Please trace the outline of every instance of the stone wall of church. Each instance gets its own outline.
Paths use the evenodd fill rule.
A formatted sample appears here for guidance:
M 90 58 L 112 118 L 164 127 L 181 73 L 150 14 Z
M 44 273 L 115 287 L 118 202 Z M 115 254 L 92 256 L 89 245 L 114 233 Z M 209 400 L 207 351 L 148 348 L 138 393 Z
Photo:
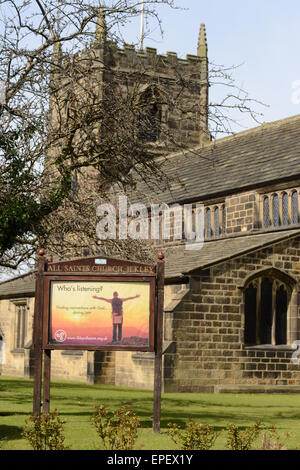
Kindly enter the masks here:
M 0 328 L 3 339 L 2 364 L 0 364 L 0 373 L 4 375 L 13 376 L 24 376 L 24 367 L 26 359 L 26 350 L 16 348 L 16 338 L 17 334 L 16 329 L 16 313 L 17 305 L 21 303 L 26 309 L 26 322 L 24 342 L 25 346 L 30 344 L 32 339 L 32 329 L 33 319 L 34 299 L 32 298 L 26 298 L 22 299 L 2 300 L 0 302 Z
M 288 324 L 290 343 L 296 339 L 300 339 L 299 325 L 300 313 L 298 298 L 299 298 L 300 264 L 300 238 L 279 243 L 273 246 L 227 262 L 211 268 L 191 279 L 190 291 L 172 313 L 172 342 L 164 358 L 164 385 L 166 391 L 187 391 L 192 392 L 221 390 L 225 388 L 240 390 L 244 387 L 254 389 L 256 385 L 262 388 L 285 386 L 289 388 L 300 385 L 300 366 L 292 363 L 291 358 L 294 351 L 290 346 L 264 346 L 244 347 L 244 304 L 243 285 L 247 276 L 265 268 L 277 268 L 298 280 L 291 301 Z
M 32 344 L 33 318 L 34 310 L 34 297 L 23 298 L 6 300 L 0 300 L 0 326 L 3 337 L 4 353 L 2 353 L 3 360 L 0 366 L 0 374 L 10 376 L 33 377 L 34 367 Z M 71 380 L 87 381 L 87 352 L 67 351 L 52 351 L 51 372 L 52 378 Z M 17 325 L 16 316 L 17 304 L 26 305 L 26 310 L 24 348 L 16 348 Z
M 154 353 L 146 352 L 116 352 L 115 384 L 115 385 L 125 387 L 151 390 L 153 389 L 154 371 Z
M 231 196 L 226 198 L 226 234 L 235 234 L 243 232 L 248 232 L 253 230 L 257 226 L 258 214 L 257 195 L 252 192 L 247 192 Z
M 52 351 L 51 358 L 51 377 L 54 379 L 70 380 L 87 382 L 87 351 L 69 351 Z

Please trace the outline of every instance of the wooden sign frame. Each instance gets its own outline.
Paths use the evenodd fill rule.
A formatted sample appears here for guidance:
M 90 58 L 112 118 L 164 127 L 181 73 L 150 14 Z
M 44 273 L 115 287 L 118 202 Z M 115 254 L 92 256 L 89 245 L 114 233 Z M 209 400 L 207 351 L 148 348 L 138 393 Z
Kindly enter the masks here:
M 43 319 L 43 349 L 58 350 L 82 350 L 95 351 L 99 350 L 112 351 L 131 351 L 154 352 L 154 326 L 155 304 L 155 276 L 126 276 L 126 278 L 118 276 L 113 276 L 110 274 L 98 276 L 93 275 L 89 276 L 85 275 L 75 276 L 74 274 L 68 275 L 54 276 L 53 274 L 49 275 L 45 273 L 43 290 L 44 294 Z M 120 283 L 125 282 L 139 282 L 149 284 L 150 290 L 150 300 L 149 333 L 149 340 L 147 346 L 138 346 L 117 344 L 115 345 L 99 345 L 83 344 L 79 345 L 55 344 L 49 341 L 50 333 L 50 325 L 51 321 L 50 308 L 50 289 L 52 281 L 56 281 L 75 282 L 79 280 L 85 282 L 104 282 L 111 283 L 116 282 Z
M 33 413 L 39 415 L 43 404 L 43 413 L 49 413 L 50 407 L 51 350 L 82 350 L 95 351 L 99 350 L 114 351 L 155 351 L 154 374 L 154 398 L 153 431 L 160 432 L 162 353 L 163 306 L 164 300 L 164 255 L 159 252 L 157 266 L 153 265 L 107 257 L 90 257 L 54 263 L 48 262 L 44 256 L 44 250 L 40 248 L 39 253 L 36 281 L 33 339 L 35 363 L 34 386 Z M 58 281 L 106 282 L 135 282 L 148 283 L 150 287 L 149 304 L 150 315 L 149 320 L 149 339 L 148 346 L 138 346 L 117 344 L 113 345 L 100 345 L 82 344 L 78 345 L 54 344 L 49 341 L 50 309 L 50 291 L 51 281 Z M 41 402 L 42 394 L 43 385 L 43 403 Z

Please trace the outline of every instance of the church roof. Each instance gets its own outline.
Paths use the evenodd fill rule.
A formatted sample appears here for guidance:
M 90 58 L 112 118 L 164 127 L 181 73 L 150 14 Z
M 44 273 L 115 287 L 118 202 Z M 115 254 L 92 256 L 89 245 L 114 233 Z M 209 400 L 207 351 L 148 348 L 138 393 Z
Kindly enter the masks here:
M 179 279 L 192 272 L 199 269 L 204 269 L 209 267 L 257 250 L 264 248 L 283 241 L 300 235 L 300 229 L 296 230 L 281 230 L 276 232 L 264 233 L 258 233 L 254 235 L 239 236 L 211 241 L 206 241 L 201 250 L 186 250 L 184 245 L 165 249 L 164 252 L 166 259 L 166 279 Z
M 266 124 L 232 136 L 219 139 L 201 148 L 195 148 L 169 155 L 160 159 L 161 173 L 167 176 L 168 182 L 155 182 L 156 176 L 148 180 L 149 186 L 142 182 L 138 183 L 133 195 L 133 200 L 145 203 L 161 201 L 166 203 L 203 200 L 207 198 L 262 186 L 268 183 L 290 180 L 294 177 L 300 177 L 300 115 Z
M 165 255 L 166 265 L 166 270 L 165 274 L 166 280 L 172 281 L 178 281 L 194 271 L 205 269 L 211 266 L 219 264 L 226 261 L 267 247 L 295 237 L 300 236 L 300 229 L 292 229 L 288 230 L 280 230 L 276 232 L 260 233 L 249 235 L 238 236 L 205 242 L 201 250 L 186 250 L 184 245 L 162 249 Z M 35 273 L 31 272 L 29 273 L 0 283 L 0 299 L 8 299 L 34 296 L 35 284 Z

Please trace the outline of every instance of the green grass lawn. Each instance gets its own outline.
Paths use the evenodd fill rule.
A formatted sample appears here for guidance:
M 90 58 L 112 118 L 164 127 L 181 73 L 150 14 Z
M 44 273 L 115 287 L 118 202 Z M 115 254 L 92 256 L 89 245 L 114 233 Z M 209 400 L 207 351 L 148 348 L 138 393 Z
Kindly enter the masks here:
M 89 385 L 72 382 L 52 382 L 51 391 L 51 410 L 57 409 L 66 422 L 65 427 L 66 444 L 73 449 L 101 449 L 101 444 L 90 419 L 96 404 L 105 404 L 112 410 L 124 405 L 130 405 L 140 418 L 141 427 L 136 445 L 136 449 L 176 449 L 175 445 L 166 434 L 167 424 L 172 421 L 183 426 L 190 419 L 204 423 L 211 424 L 221 431 L 231 422 L 243 428 L 259 420 L 268 426 L 275 425 L 281 436 L 288 432 L 290 436 L 287 442 L 287 448 L 292 449 L 300 448 L 300 394 L 191 394 L 185 393 L 163 394 L 162 405 L 161 434 L 152 434 L 152 424 L 153 396 L 152 392 L 132 390 L 100 385 Z M 29 449 L 28 444 L 21 436 L 25 419 L 30 416 L 32 409 L 32 396 L 33 382 L 29 380 L 10 378 L 0 376 L 0 449 Z M 216 442 L 215 449 L 223 449 L 225 445 L 225 432 L 223 431 Z

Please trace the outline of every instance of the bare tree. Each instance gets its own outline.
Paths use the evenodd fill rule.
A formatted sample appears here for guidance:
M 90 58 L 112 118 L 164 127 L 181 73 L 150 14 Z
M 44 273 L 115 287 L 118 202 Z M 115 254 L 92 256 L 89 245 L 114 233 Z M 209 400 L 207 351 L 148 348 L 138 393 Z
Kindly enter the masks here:
M 22 262 L 32 260 L 38 245 L 46 246 L 54 256 L 64 257 L 84 254 L 88 246 L 91 252 L 97 250 L 96 225 L 96 205 L 107 193 L 108 188 L 116 184 L 122 189 L 133 188 L 136 182 L 136 175 L 159 188 L 168 181 L 161 169 L 164 155 L 173 150 L 184 149 L 198 144 L 199 122 L 208 119 L 211 135 L 230 132 L 231 114 L 232 109 L 250 113 L 256 120 L 258 115 L 251 108 L 252 101 L 236 87 L 229 70 L 213 65 L 205 80 L 225 85 L 230 90 L 219 103 L 207 103 L 209 113 L 198 100 L 186 100 L 185 95 L 195 96 L 200 92 L 199 79 L 192 64 L 181 69 L 177 60 L 170 58 L 168 64 L 171 80 L 158 79 L 154 71 L 164 66 L 159 55 L 151 61 L 151 73 L 142 60 L 134 61 L 135 53 L 125 76 L 116 66 L 115 57 L 119 45 L 123 42 L 121 26 L 140 14 L 141 0 L 111 0 L 103 6 L 93 0 L 76 0 L 72 2 L 32 0 L 0 0 L 1 20 L 0 81 L 5 91 L 0 103 L 0 201 L 2 212 L 0 223 L 0 267 L 16 269 Z M 110 241 L 100 247 L 102 251 L 144 259 L 153 256 L 150 247 L 131 240 L 127 242 Z M 175 124 L 185 118 L 188 137 L 185 141 L 170 127 L 161 125 L 162 113 L 173 111 Z M 144 11 L 161 25 L 156 6 L 162 3 L 174 8 L 173 0 L 147 0 Z M 204 59 L 204 71 L 208 65 Z
M 214 139 L 221 136 L 228 135 L 233 135 L 237 129 L 243 127 L 239 118 L 244 115 L 250 116 L 253 123 L 258 125 L 262 123 L 263 114 L 262 109 L 268 105 L 259 100 L 252 98 L 246 90 L 238 86 L 234 75 L 236 71 L 243 64 L 229 66 L 221 65 L 210 62 L 209 67 L 209 80 L 210 86 L 214 89 L 218 89 L 218 94 L 222 97 L 216 101 L 210 101 L 208 111 L 209 126 L 211 134 Z
M 57 209 L 71 192 L 77 170 L 85 168 L 93 168 L 101 173 L 101 188 L 120 180 L 125 185 L 130 183 L 130 168 L 138 163 L 153 172 L 155 165 L 149 156 L 149 149 L 133 132 L 137 117 L 133 111 L 135 102 L 132 96 L 122 96 L 114 84 L 105 90 L 99 83 L 99 74 L 103 73 L 104 62 L 103 51 L 97 43 L 103 41 L 103 36 L 117 44 L 121 39 L 118 28 L 140 13 L 141 0 L 111 0 L 106 7 L 101 7 L 96 1 L 80 0 L 69 2 L 35 0 L 31 1 L 20 1 L 6 0 L 1 2 L 1 16 L 0 82 L 3 90 L 0 106 L 0 201 L 2 209 L 0 232 L 0 257 L 2 266 L 15 268 L 35 252 L 37 240 L 44 240 L 47 216 Z M 150 0 L 145 2 L 145 11 L 161 24 L 155 7 L 159 4 L 173 5 L 173 0 Z M 101 21 L 105 15 L 106 25 Z

